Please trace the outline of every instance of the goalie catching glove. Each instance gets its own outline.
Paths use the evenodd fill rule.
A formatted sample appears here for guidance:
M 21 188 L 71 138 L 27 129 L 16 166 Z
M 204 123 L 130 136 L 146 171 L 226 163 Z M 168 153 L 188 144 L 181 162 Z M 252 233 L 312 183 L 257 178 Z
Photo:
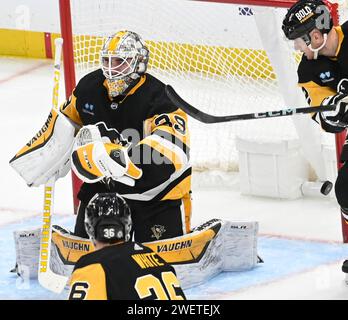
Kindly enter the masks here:
M 88 125 L 81 128 L 76 137 L 72 155 L 72 168 L 76 175 L 83 181 L 87 183 L 94 183 L 104 179 L 110 178 L 119 182 L 131 185 L 135 183 L 134 179 L 139 179 L 142 175 L 142 170 L 136 167 L 130 159 L 128 155 L 130 145 L 115 129 L 109 130 L 104 123 L 100 122 L 94 125 Z

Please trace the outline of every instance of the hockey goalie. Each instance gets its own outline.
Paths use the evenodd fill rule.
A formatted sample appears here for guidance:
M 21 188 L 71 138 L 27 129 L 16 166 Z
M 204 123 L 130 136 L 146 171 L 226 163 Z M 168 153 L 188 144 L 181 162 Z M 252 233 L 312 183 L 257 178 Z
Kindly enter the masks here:
M 235 271 L 248 270 L 254 267 L 258 262 L 257 251 L 257 236 L 258 226 L 257 222 L 234 222 L 212 219 L 183 235 L 166 239 L 146 242 L 142 242 L 174 267 L 183 288 L 191 287 L 206 281 L 222 271 Z M 61 167 L 54 169 L 52 163 L 47 166 L 47 170 L 40 174 L 32 171 L 30 175 L 22 174 L 29 186 L 38 186 L 45 182 L 50 176 L 50 172 L 58 171 L 60 176 L 64 176 L 68 171 L 71 162 L 74 171 L 85 181 L 91 182 L 92 173 L 99 165 L 94 159 L 94 153 L 83 153 L 100 142 L 103 148 L 111 147 L 110 137 L 119 141 L 121 137 L 116 138 L 116 132 L 106 130 L 105 124 L 100 124 L 82 127 L 76 137 L 72 141 L 68 148 L 62 150 L 57 146 L 49 146 L 50 150 L 56 150 L 58 157 L 61 161 Z M 52 239 L 50 267 L 55 273 L 69 277 L 75 264 L 80 257 L 94 250 L 93 242 L 89 238 L 80 237 L 60 226 L 52 226 Z M 33 230 L 15 231 L 15 239 L 17 266 L 16 270 L 19 275 L 37 278 L 39 255 L 40 239 L 40 228 Z M 54 132 L 60 132 L 60 126 L 64 127 L 64 134 L 68 133 L 68 121 L 61 124 L 56 120 L 57 129 L 48 128 Z M 86 163 L 90 164 L 86 172 L 86 178 L 81 173 L 81 169 L 75 168 L 78 166 L 82 167 L 81 160 L 86 158 Z M 103 174 L 97 178 L 101 183 L 110 184 L 110 178 Z M 21 161 L 21 168 L 25 168 L 25 162 L 22 150 L 16 155 Z M 46 146 L 60 140 L 53 134 L 47 140 Z M 39 148 L 32 151 L 41 154 L 42 159 L 45 159 L 45 150 Z M 158 236 L 165 231 L 159 225 L 157 229 L 152 232 Z M 114 144 L 113 148 L 117 150 L 124 148 L 124 144 Z M 36 154 L 30 155 L 29 149 L 25 149 L 30 157 L 30 166 Z M 98 127 L 101 127 L 104 134 L 108 133 L 108 137 L 101 137 Z M 106 152 L 106 161 L 114 161 Z M 42 168 L 43 162 L 37 159 L 38 167 Z M 72 125 L 69 135 L 73 137 L 74 128 Z M 132 184 L 131 180 L 125 179 L 125 183 Z M 72 155 L 63 159 L 66 153 Z M 59 115 L 65 121 L 64 116 Z
M 115 193 L 124 198 L 130 208 L 133 223 L 132 239 L 149 247 L 175 268 L 183 289 L 203 282 L 222 271 L 247 270 L 257 265 L 257 222 L 238 223 L 213 219 L 195 228 L 191 228 L 191 167 L 189 159 L 189 134 L 187 115 L 180 109 L 172 105 L 164 90 L 165 86 L 162 82 L 146 72 L 149 52 L 139 36 L 131 31 L 120 31 L 107 39 L 101 52 L 101 67 L 81 79 L 66 102 L 57 110 L 52 109 L 44 126 L 10 161 L 11 166 L 22 176 L 28 186 L 41 186 L 54 177 L 58 179 L 65 176 L 71 168 L 83 182 L 78 198 L 80 202 L 74 230 L 70 232 L 59 226 L 52 227 L 52 241 L 49 267 L 56 273 L 69 277 L 74 265 L 81 256 L 94 250 L 93 242 L 89 239 L 85 227 L 85 210 L 92 198 L 98 193 Z M 29 270 L 30 277 L 35 277 L 38 269 L 38 252 L 40 230 L 15 232 L 18 275 L 23 274 L 23 270 Z

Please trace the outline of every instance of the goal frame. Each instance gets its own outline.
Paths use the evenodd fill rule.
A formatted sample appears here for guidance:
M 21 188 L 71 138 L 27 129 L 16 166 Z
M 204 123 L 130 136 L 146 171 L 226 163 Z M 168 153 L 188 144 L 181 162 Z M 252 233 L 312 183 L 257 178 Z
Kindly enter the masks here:
M 76 84 L 76 77 L 74 61 L 72 26 L 70 0 L 59 0 L 61 34 L 64 41 L 63 52 L 63 57 L 64 61 L 63 65 L 64 69 L 64 77 L 66 97 L 68 99 Z M 198 0 L 202 2 L 236 4 L 254 6 L 263 6 L 279 8 L 288 8 L 298 1 L 296 0 Z M 335 135 L 337 165 L 337 169 L 340 169 L 343 164 L 339 161 L 346 135 L 346 131 L 344 131 Z M 79 203 L 77 196 L 78 191 L 82 183 L 72 171 L 74 211 L 76 215 Z M 335 26 L 339 23 L 339 18 L 338 14 L 334 14 L 333 17 Z M 348 226 L 346 227 L 344 222 L 342 219 L 342 229 L 347 231 L 343 231 L 343 234 L 348 233 Z M 338 3 L 331 3 L 334 11 L 338 12 Z M 344 242 L 348 242 L 348 236 L 344 237 Z M 188 1 L 196 1 L 194 0 L 185 0 Z

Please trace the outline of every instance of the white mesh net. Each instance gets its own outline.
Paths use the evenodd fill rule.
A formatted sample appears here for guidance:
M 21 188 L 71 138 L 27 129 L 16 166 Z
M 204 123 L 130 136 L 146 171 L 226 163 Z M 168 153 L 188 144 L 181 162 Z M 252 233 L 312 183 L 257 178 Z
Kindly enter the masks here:
M 263 32 L 256 24 L 254 19 L 256 8 L 249 8 L 245 5 L 238 5 L 181 0 L 72 0 L 71 4 L 73 26 L 75 63 L 78 77 L 99 67 L 99 52 L 105 37 L 119 30 L 126 29 L 139 33 L 145 41 L 150 51 L 149 72 L 164 82 L 172 85 L 179 94 L 189 103 L 206 112 L 216 115 L 224 115 L 283 109 L 285 104 L 274 69 L 270 63 L 259 34 Z M 271 119 L 244 121 L 221 124 L 205 125 L 190 118 L 192 162 L 195 170 L 202 171 L 207 168 L 225 171 L 238 171 L 238 154 L 234 143 L 236 135 L 254 138 L 265 141 L 296 138 L 297 134 L 290 117 Z M 273 26 L 273 34 L 268 35 L 269 39 L 275 38 L 282 39 L 280 24 L 287 9 L 268 8 L 269 12 L 275 13 L 277 23 Z M 288 49 L 279 59 L 285 68 L 296 70 L 296 64 L 293 51 Z M 286 85 L 296 87 L 296 83 L 290 83 Z

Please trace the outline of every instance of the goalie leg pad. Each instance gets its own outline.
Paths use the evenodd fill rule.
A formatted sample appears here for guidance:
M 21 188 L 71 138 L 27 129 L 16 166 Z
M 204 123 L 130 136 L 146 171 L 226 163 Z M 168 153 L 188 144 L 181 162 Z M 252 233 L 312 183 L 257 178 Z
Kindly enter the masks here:
M 37 279 L 38 270 L 39 262 L 40 240 L 41 229 L 39 228 L 29 230 L 18 230 L 13 232 L 14 239 L 15 243 L 16 259 L 16 271 L 19 276 L 25 279 Z
M 82 256 L 95 250 L 93 243 L 88 239 L 79 237 L 72 234 L 65 229 L 56 225 L 52 227 L 52 236 L 51 257 L 50 266 L 53 272 L 62 275 L 66 276 L 70 276 L 73 270 L 75 264 Z
M 50 267 L 54 273 L 66 276 L 70 276 L 71 273 L 75 264 L 80 257 L 90 252 L 94 251 L 94 246 L 89 239 L 81 238 L 73 235 L 68 231 L 58 226 L 52 226 L 52 242 L 50 256 Z M 16 254 L 16 265 L 15 270 L 19 276 L 25 279 L 37 279 L 38 273 L 39 262 L 40 244 L 41 228 L 35 228 L 37 229 L 14 231 L 14 235 Z
M 223 271 L 239 271 L 248 270 L 254 267 L 258 263 L 257 248 L 257 242 L 258 222 L 246 222 L 240 223 L 213 219 L 197 227 L 190 233 L 176 238 L 144 243 L 174 267 L 181 285 L 184 289 L 201 284 Z
M 174 267 L 181 285 L 184 289 L 201 284 L 223 271 L 239 271 L 248 270 L 256 266 L 258 262 L 257 249 L 257 242 L 258 222 L 232 222 L 213 219 L 195 228 L 191 233 L 175 238 L 143 243 L 150 248 Z M 88 239 L 78 237 L 73 235 L 68 231 L 58 226 L 52 226 L 52 241 L 50 266 L 53 272 L 69 277 L 75 264 L 80 257 L 95 250 L 92 242 Z M 18 268 L 18 273 L 22 276 L 26 274 L 33 278 L 37 278 L 40 242 L 40 228 L 33 230 L 15 232 L 16 253 Z
M 223 233 L 223 253 L 224 257 L 223 266 L 223 271 L 240 271 L 249 270 L 256 266 L 259 261 L 257 253 L 257 244 L 258 222 L 235 222 L 225 221 Z

